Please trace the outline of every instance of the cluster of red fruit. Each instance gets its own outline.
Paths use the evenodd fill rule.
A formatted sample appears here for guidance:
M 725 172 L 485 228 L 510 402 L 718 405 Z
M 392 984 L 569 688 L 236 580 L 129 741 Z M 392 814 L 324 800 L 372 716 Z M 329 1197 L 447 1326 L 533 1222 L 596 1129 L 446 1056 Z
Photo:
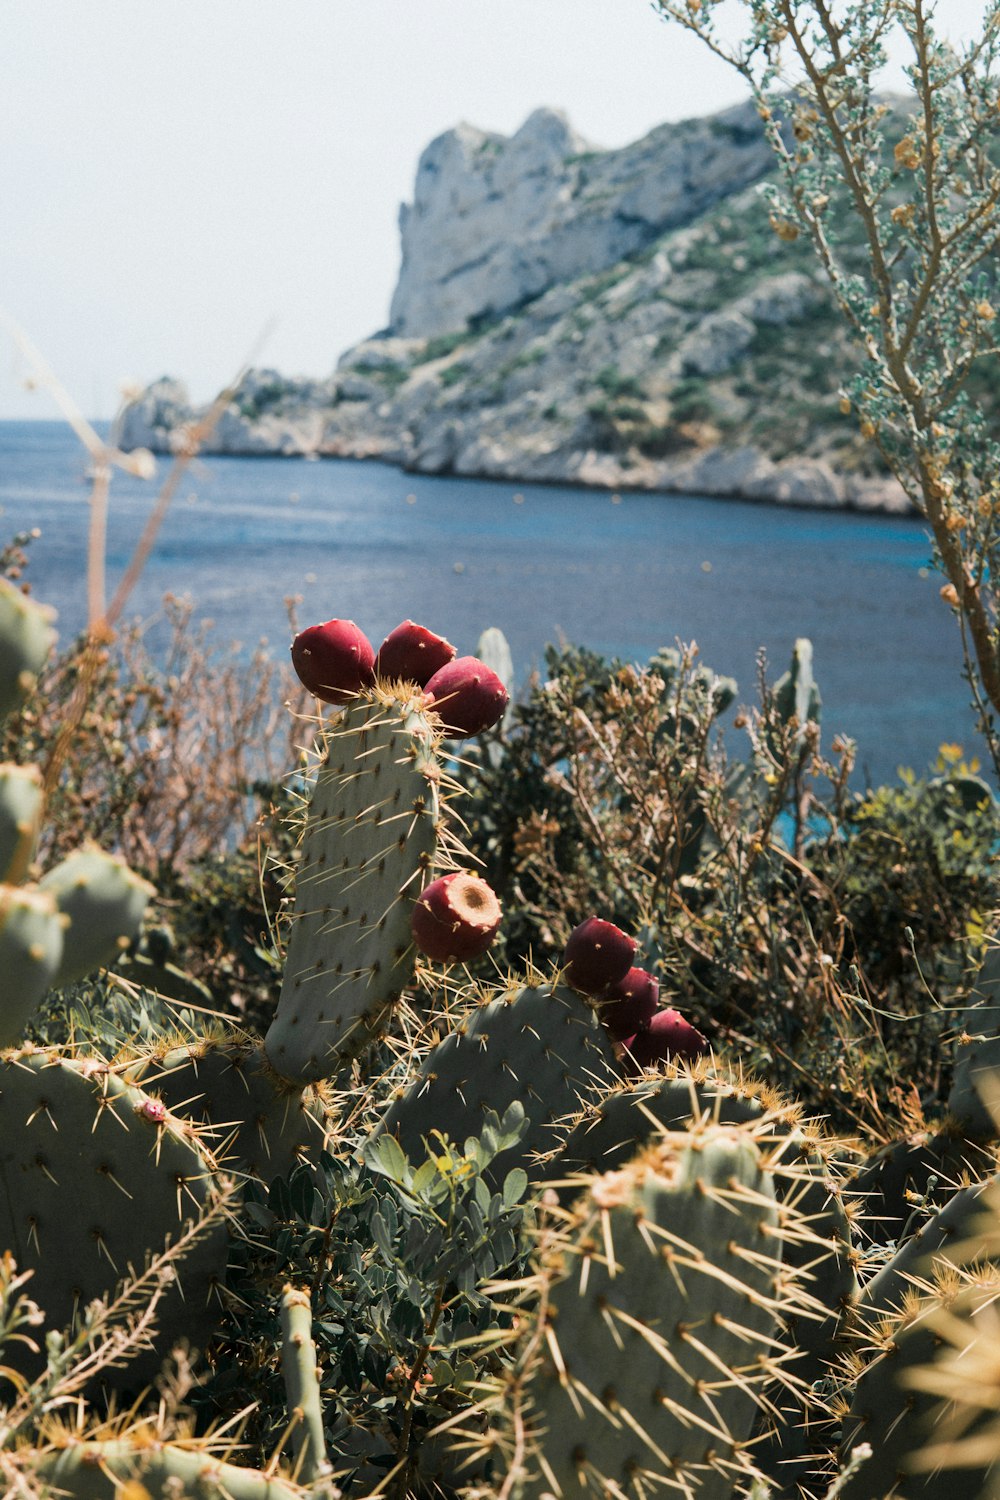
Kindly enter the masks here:
M 601 1019 L 613 1040 L 621 1046 L 624 1070 L 633 1075 L 654 1064 L 675 1057 L 693 1059 L 709 1051 L 709 1041 L 675 1009 L 658 1007 L 659 985 L 655 977 L 633 964 L 637 943 L 614 924 L 594 916 L 580 924 L 570 936 L 562 957 L 567 979 L 573 987 L 599 1001 Z
M 341 705 L 379 680 L 412 682 L 422 689 L 429 706 L 440 715 L 447 737 L 464 738 L 480 733 L 498 723 L 508 703 L 508 693 L 498 676 L 478 658 L 470 656 L 456 658 L 456 648 L 445 639 L 407 619 L 385 638 L 377 653 L 366 636 L 353 621 L 335 619 L 303 629 L 291 643 L 292 664 L 305 687 L 324 702 Z

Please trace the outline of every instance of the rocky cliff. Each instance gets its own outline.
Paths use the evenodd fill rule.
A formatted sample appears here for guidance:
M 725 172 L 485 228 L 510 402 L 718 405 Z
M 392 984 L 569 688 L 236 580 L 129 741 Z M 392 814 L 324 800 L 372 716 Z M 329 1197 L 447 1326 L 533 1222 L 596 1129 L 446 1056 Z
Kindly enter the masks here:
M 699 120 L 661 127 L 631 146 L 603 153 L 587 146 L 559 113 L 540 109 L 509 139 L 462 125 L 433 141 L 420 158 L 413 204 L 401 211 L 403 262 L 388 329 L 344 353 L 329 379 L 291 379 L 271 370 L 251 371 L 208 445 L 214 451 L 382 458 L 420 471 L 731 494 L 796 503 L 903 509 L 906 503 L 840 409 L 839 388 L 854 358 L 816 275 L 808 246 L 776 239 L 758 188 L 772 161 L 754 112 L 747 106 Z M 193 414 L 182 386 L 166 379 L 153 385 L 124 415 L 124 444 L 168 450 Z

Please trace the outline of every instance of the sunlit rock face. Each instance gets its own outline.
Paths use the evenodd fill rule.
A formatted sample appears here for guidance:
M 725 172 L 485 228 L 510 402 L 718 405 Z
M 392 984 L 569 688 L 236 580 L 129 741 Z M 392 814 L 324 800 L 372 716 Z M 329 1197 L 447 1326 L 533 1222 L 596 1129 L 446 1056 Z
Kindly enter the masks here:
M 577 135 L 561 112 L 537 109 L 512 137 L 488 133 L 464 123 L 433 140 L 420 157 L 413 202 L 401 209 L 402 267 L 390 314 L 392 332 L 408 336 L 433 337 L 518 307 L 556 285 L 612 265 L 644 248 L 663 232 L 688 222 L 720 199 L 761 177 L 773 161 L 754 109 L 748 104 L 708 118 L 661 126 L 634 144 L 612 151 L 597 150 Z

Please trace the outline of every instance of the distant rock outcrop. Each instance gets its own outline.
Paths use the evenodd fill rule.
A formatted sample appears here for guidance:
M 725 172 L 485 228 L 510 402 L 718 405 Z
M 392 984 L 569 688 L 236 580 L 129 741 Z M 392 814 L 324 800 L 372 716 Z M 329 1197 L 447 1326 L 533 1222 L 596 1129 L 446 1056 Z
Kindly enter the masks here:
M 638 142 L 614 151 L 598 151 L 576 134 L 562 114 L 550 109 L 537 109 L 510 139 L 463 124 L 433 140 L 419 159 L 413 203 L 401 209 L 402 266 L 390 313 L 391 331 L 408 336 L 433 337 L 516 308 L 554 286 L 604 269 L 636 254 L 668 230 L 689 222 L 721 199 L 762 177 L 772 166 L 772 156 L 750 103 L 708 118 L 660 127 Z
M 773 159 L 749 104 L 712 117 L 659 128 L 634 145 L 605 153 L 588 148 L 556 111 L 537 110 L 510 139 L 462 125 L 433 141 L 421 158 L 413 204 L 402 212 L 403 264 L 388 328 L 344 353 L 327 379 L 288 378 L 271 369 L 250 371 L 206 446 L 210 452 L 380 458 L 422 472 L 719 494 L 796 504 L 906 510 L 909 503 L 842 407 L 841 392 L 858 359 L 803 240 L 793 243 L 775 237 L 758 185 Z M 178 445 L 194 412 L 181 385 L 160 379 L 124 414 L 122 445 L 167 450 Z

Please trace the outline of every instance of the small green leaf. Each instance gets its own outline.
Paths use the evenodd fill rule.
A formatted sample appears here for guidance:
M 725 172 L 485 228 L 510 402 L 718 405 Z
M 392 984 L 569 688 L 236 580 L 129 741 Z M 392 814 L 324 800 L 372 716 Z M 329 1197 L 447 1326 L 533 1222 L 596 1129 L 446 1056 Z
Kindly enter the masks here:
M 504 1179 L 502 1191 L 503 1204 L 505 1208 L 511 1208 L 523 1198 L 528 1186 L 528 1178 L 526 1172 L 520 1168 L 513 1168 Z

